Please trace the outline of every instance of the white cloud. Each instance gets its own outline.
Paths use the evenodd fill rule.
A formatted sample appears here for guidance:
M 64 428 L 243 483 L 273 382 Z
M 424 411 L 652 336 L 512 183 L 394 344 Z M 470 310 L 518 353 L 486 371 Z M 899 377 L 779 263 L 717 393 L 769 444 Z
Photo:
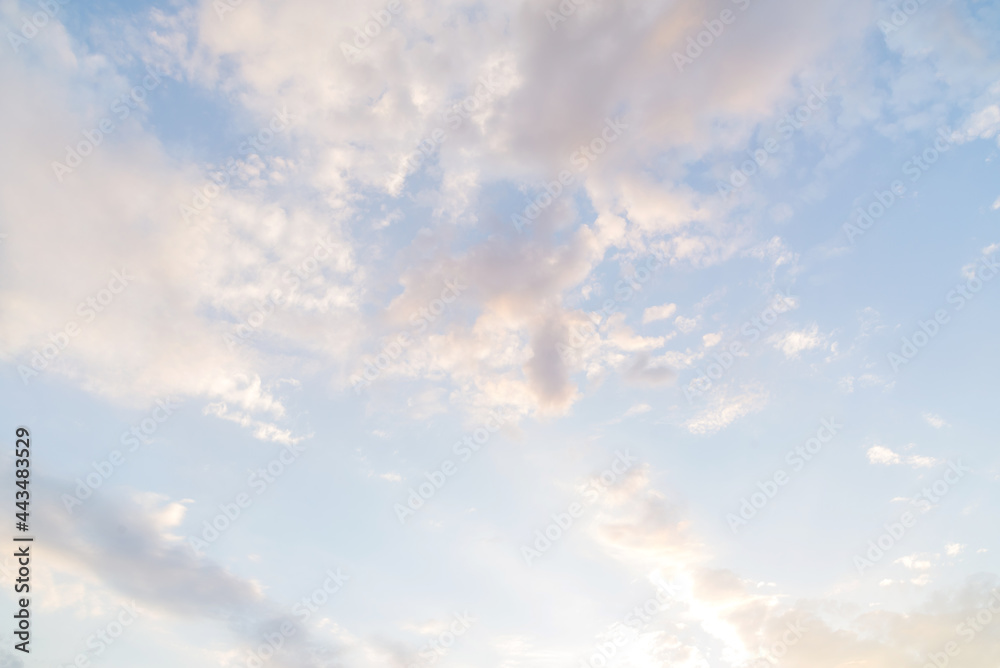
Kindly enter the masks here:
M 630 417 L 648 412 L 653 409 L 647 404 L 643 403 L 641 404 L 637 404 L 629 408 L 625 413 L 624 417 Z
M 902 459 L 899 454 L 886 447 L 877 445 L 868 449 L 867 455 L 870 462 L 875 464 L 890 465 L 895 465 L 900 463 Z
M 711 348 L 718 344 L 722 339 L 722 333 L 711 333 L 709 334 L 705 334 L 702 338 L 705 348 Z
M 905 464 L 912 468 L 931 468 L 941 463 L 940 461 L 933 457 L 918 455 L 903 456 L 887 447 L 880 445 L 874 445 L 867 450 L 867 457 L 871 463 L 876 464 L 889 466 Z M 913 447 L 912 444 L 906 447 L 908 449 Z
M 761 388 L 744 388 L 739 394 L 731 395 L 728 388 L 721 387 L 708 394 L 708 400 L 709 406 L 698 413 L 693 417 L 686 421 L 684 425 L 690 433 L 698 435 L 708 435 L 718 432 L 737 420 L 752 412 L 760 411 L 768 402 L 768 393 Z
M 700 321 L 700 316 L 696 316 L 693 318 L 689 318 L 682 316 L 678 316 L 675 320 L 675 324 L 678 329 L 685 334 L 690 333 L 696 329 Z
M 768 339 L 776 349 L 781 350 L 788 359 L 796 359 L 802 352 L 813 349 L 827 347 L 827 338 L 820 334 L 817 323 L 813 325 L 805 330 L 792 331 L 773 335 Z
M 944 419 L 937 415 L 929 412 L 924 412 L 922 415 L 923 419 L 930 425 L 936 429 L 940 429 L 945 426 L 948 426 L 948 424 Z
M 646 308 L 644 311 L 642 320 L 644 324 L 670 318 L 675 313 L 677 308 L 676 304 L 669 303 L 663 305 Z
M 890 668 L 907 663 L 915 650 L 927 656 L 955 637 L 955 620 L 964 618 L 992 596 L 993 580 L 971 577 L 963 587 L 947 592 L 956 609 L 931 612 L 924 605 L 903 611 L 869 610 L 831 598 L 789 601 L 780 591 L 762 593 L 756 583 L 742 578 L 731 570 L 703 568 L 706 548 L 681 511 L 650 485 L 650 475 L 641 475 L 631 489 L 611 503 L 602 504 L 591 533 L 598 546 L 633 572 L 643 572 L 650 581 L 674 585 L 672 608 L 648 630 L 652 642 L 629 660 L 631 665 L 656 665 L 664 657 L 673 657 L 670 665 L 686 665 L 682 659 L 693 657 L 688 646 L 715 647 L 718 654 L 728 657 L 720 665 L 744 665 L 766 653 L 782 639 L 782 664 L 835 668 L 859 662 L 872 668 Z M 931 582 L 932 560 L 916 553 L 895 559 L 895 564 L 920 574 L 907 581 L 883 578 L 877 583 L 884 589 L 906 582 L 922 588 Z M 969 657 L 973 665 L 987 665 L 992 652 L 1000 651 L 1000 638 L 988 633 L 980 639 L 989 646 Z M 686 629 L 697 629 L 702 633 L 695 642 Z M 797 624 L 803 630 L 800 637 L 787 632 Z
M 896 559 L 894 563 L 902 564 L 906 569 L 919 570 L 929 570 L 932 566 L 931 562 L 925 559 L 921 559 L 918 555 L 909 555 Z
M 220 22 L 210 1 L 153 8 L 134 26 L 124 17 L 76 44 L 56 21 L 40 35 L 31 58 L 0 58 L 0 81 L 18 102 L 0 108 L 0 204 L 4 260 L 0 267 L 0 359 L 21 363 L 123 262 L 138 274 L 134 284 L 44 372 L 119 403 L 140 403 L 165 395 L 196 397 L 206 413 L 243 425 L 259 438 L 289 443 L 305 437 L 292 427 L 285 378 L 322 380 L 338 391 L 439 296 L 442 282 L 459 275 L 470 287 L 401 352 L 368 393 L 368 415 L 392 409 L 422 420 L 504 406 L 518 416 L 561 416 L 611 374 L 645 387 L 664 385 L 706 351 L 661 351 L 671 336 L 640 337 L 616 314 L 593 328 L 580 293 L 602 302 L 618 279 L 651 254 L 699 287 L 704 267 L 745 262 L 761 270 L 751 280 L 771 287 L 802 272 L 810 235 L 775 238 L 765 214 L 784 222 L 794 211 L 764 198 L 763 179 L 820 172 L 852 150 L 857 128 L 898 135 L 938 121 L 954 109 L 979 109 L 962 127 L 964 136 L 996 137 L 1000 122 L 995 102 L 965 92 L 995 79 L 993 68 L 979 65 L 992 41 L 965 37 L 983 21 L 964 21 L 958 6 L 924 10 L 884 42 L 894 57 L 859 86 L 883 8 L 867 2 L 759 4 L 680 77 L 670 56 L 719 9 L 711 3 L 589 3 L 553 33 L 539 4 L 410 3 L 354 65 L 341 57 L 337 44 L 383 3 L 244 3 Z M 972 584 L 945 614 L 885 608 L 858 612 L 853 602 L 802 600 L 801 591 L 761 590 L 717 564 L 666 487 L 653 487 L 654 472 L 643 468 L 612 493 L 559 549 L 590 540 L 627 567 L 617 581 L 676 576 L 684 583 L 681 617 L 643 632 L 621 660 L 629 665 L 744 665 L 782 638 L 787 624 L 804 617 L 810 633 L 788 651 L 787 664 L 830 668 L 852 664 L 875 668 L 904 665 L 953 636 L 954 614 L 975 609 Z M 211 619 L 213 605 L 249 611 L 269 622 L 263 585 L 176 550 L 185 503 L 140 495 L 75 522 L 51 519 L 52 553 L 82 582 L 98 581 L 186 619 Z M 162 63 L 186 98 L 223 98 L 227 123 L 259 125 L 282 103 L 293 109 L 294 126 L 263 155 L 239 156 L 236 178 L 189 227 L 176 211 L 219 165 L 192 158 L 138 113 L 67 181 L 57 186 L 45 166 L 98 117 L 116 91 L 129 85 L 116 64 L 143 57 Z M 842 103 L 829 105 L 793 143 L 796 155 L 827 154 L 817 169 L 788 165 L 784 152 L 728 202 L 688 185 L 691 164 L 726 171 L 816 80 L 834 81 Z M 628 108 L 626 135 L 579 178 L 579 189 L 550 206 L 521 236 L 497 213 L 493 192 L 550 181 L 577 147 L 595 137 L 608 115 Z M 763 385 L 715 389 L 704 408 L 673 418 L 693 435 L 715 434 L 768 404 Z M 502 637 L 479 636 L 502 654 L 493 665 L 571 664 L 578 649 L 507 629 Z M 720 288 L 673 323 L 681 333 L 724 327 Z M 789 359 L 831 343 L 815 324 L 770 340 Z M 674 318 L 678 309 L 651 286 L 627 307 L 646 324 Z M 292 290 L 282 280 L 285 270 L 300 267 L 319 239 L 330 239 L 329 259 Z M 442 116 L 477 88 L 481 76 L 490 82 L 490 98 L 454 129 Z M 225 341 L 277 288 L 285 301 L 235 347 Z M 938 460 L 877 445 L 867 451 L 871 463 L 926 468 Z M 366 665 L 404 664 L 396 638 L 375 649 L 351 637 Z M 579 604 L 590 595 L 549 576 L 538 600 Z M 863 365 L 857 379 L 839 369 L 843 390 L 894 384 Z M 419 167 L 405 159 L 442 125 L 447 137 Z M 984 633 L 964 658 L 997 656 L 996 639 Z M 922 574 L 909 582 L 927 585 L 926 558 L 899 563 Z M 801 211 L 811 210 L 821 186 L 805 183 Z M 16 2 L 0 5 L 5 25 L 17 25 Z M 489 555 L 490 577 L 501 580 L 504 556 Z M 683 638 L 681 624 L 704 637 L 706 645 Z M 642 402 L 627 409 L 626 418 L 652 410 Z M 721 334 L 704 334 L 704 349 L 720 344 Z M 290 666 L 309 663 L 288 646 Z M 599 614 L 615 607 L 600 599 Z M 219 651 L 230 662 L 243 655 Z
M 940 462 L 935 458 L 926 456 L 912 455 L 906 459 L 912 468 L 932 468 Z

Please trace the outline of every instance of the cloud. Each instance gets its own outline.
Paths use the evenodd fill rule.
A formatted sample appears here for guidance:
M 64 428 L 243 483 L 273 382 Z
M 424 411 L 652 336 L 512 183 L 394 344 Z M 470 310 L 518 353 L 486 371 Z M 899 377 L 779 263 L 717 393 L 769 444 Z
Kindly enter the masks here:
M 889 448 L 881 445 L 874 445 L 868 449 L 867 454 L 868 460 L 873 464 L 889 466 L 905 464 L 914 469 L 921 468 L 931 468 L 941 463 L 938 459 L 931 457 L 919 455 L 902 456 Z M 913 448 L 912 444 L 907 448 Z
M 598 513 L 591 528 L 591 535 L 600 548 L 608 551 L 619 559 L 629 563 L 638 563 L 647 568 L 656 568 L 669 580 L 698 561 L 705 548 L 692 534 L 689 523 L 684 520 L 680 507 L 669 503 L 662 493 L 653 488 L 648 464 L 629 471 L 626 479 L 607 492 L 599 501 Z
M 872 464 L 893 465 L 901 463 L 902 459 L 899 455 L 886 447 L 877 445 L 871 447 L 867 452 L 868 459 Z
M 962 553 L 967 546 L 963 544 L 955 543 L 950 543 L 946 545 L 946 554 L 949 556 L 956 556 Z
M 218 405 L 212 388 L 237 374 L 271 381 L 276 368 L 293 368 L 298 377 L 329 367 L 340 389 L 416 309 L 427 307 L 443 279 L 460 275 L 471 284 L 464 305 L 442 317 L 380 381 L 446 382 L 450 400 L 466 410 L 505 405 L 522 413 L 562 414 L 583 395 L 571 374 L 582 370 L 592 379 L 622 365 L 622 351 L 649 344 L 624 337 L 581 351 L 580 365 L 569 368 L 556 353 L 577 313 L 563 305 L 567 293 L 589 283 L 610 263 L 630 264 L 652 253 L 669 265 L 705 267 L 748 253 L 778 267 L 794 261 L 781 240 L 744 224 L 722 224 L 728 207 L 688 186 L 679 171 L 650 176 L 650 159 L 680 165 L 743 150 L 759 127 L 799 100 L 802 69 L 844 51 L 840 39 L 866 26 L 867 4 L 850 2 L 856 13 L 815 6 L 748 11 L 746 28 L 698 61 L 699 76 L 679 76 L 668 54 L 686 47 L 689 32 L 706 20 L 705 7 L 674 5 L 653 8 L 639 24 L 623 6 L 594 8 L 552 34 L 539 7 L 481 6 L 473 17 L 452 1 L 400 13 L 354 64 L 330 45 L 350 40 L 365 11 L 298 0 L 273 8 L 247 3 L 220 19 L 209 4 L 137 15 L 118 39 L 186 91 L 225 91 L 252 132 L 287 105 L 292 126 L 265 149 L 245 156 L 232 146 L 237 177 L 189 227 L 176 209 L 224 165 L 226 156 L 198 162 L 176 160 L 139 113 L 131 120 L 129 142 L 107 142 L 71 184 L 27 183 L 24 169 L 5 174 L 9 246 L 31 255 L 44 240 L 52 266 L 18 268 L 2 302 L 15 330 L 0 333 L 6 360 L 24 356 L 73 308 L 55 275 L 82 285 L 124 256 L 146 271 L 124 311 L 141 317 L 107 316 L 56 371 L 124 402 L 144 392 L 198 397 Z M 63 59 L 41 74 L 7 66 L 5 84 L 31 90 L 20 110 L 8 110 L 3 128 L 24 127 L 3 139 L 16 158 L 55 154 L 96 117 L 57 110 L 101 108 L 102 99 L 59 100 L 67 82 L 128 84 L 126 74 L 104 59 L 99 74 L 86 69 L 89 45 L 65 44 Z M 494 187 L 523 187 L 554 178 L 581 144 L 589 142 L 623 108 L 630 109 L 620 140 L 581 174 L 573 197 L 562 196 L 513 244 L 511 227 L 484 193 Z M 285 271 L 303 266 L 318 239 L 330 239 L 331 254 L 236 351 L 222 339 L 254 314 L 274 289 L 286 290 Z M 105 246 L 52 233 L 52 226 L 72 216 L 96 238 L 118 240 Z M 796 38 L 776 46 L 763 36 L 769 15 L 796 27 Z M 646 324 L 673 317 L 677 306 L 665 303 L 642 312 Z M 597 61 L 582 45 L 599 34 L 611 49 Z M 261 432 L 244 412 L 229 412 L 258 433 L 283 434 L 285 424 Z M 468 242 L 457 231 L 476 224 L 489 237 Z M 426 156 L 410 159 L 439 129 L 445 134 Z M 411 236 L 389 236 L 415 218 L 424 221 Z M 697 329 L 698 317 L 675 320 L 685 334 Z M 595 210 L 592 219 L 576 207 L 577 194 Z M 441 53 L 462 52 L 461 60 L 442 62 Z M 471 98 L 472 112 L 448 116 Z M 748 58 L 720 60 L 730 49 Z M 338 26 L 335 39 L 319 26 Z M 32 303 L 31 319 L 18 308 Z M 821 28 L 822 40 L 804 36 Z
M 195 397 L 231 410 L 214 412 L 251 426 L 259 437 L 293 438 L 272 410 L 281 400 L 263 389 L 256 398 L 239 388 L 239 378 L 265 378 L 265 389 L 273 381 L 273 367 L 257 353 L 256 345 L 277 340 L 320 340 L 299 318 L 354 310 L 350 286 L 355 272 L 349 243 L 329 219 L 304 203 L 260 203 L 255 195 L 270 186 L 254 174 L 254 155 L 234 161 L 236 176 L 192 222 L 184 221 L 177 204 L 192 201 L 193 189 L 202 188 L 214 166 L 178 165 L 144 124 L 145 110 L 135 110 L 62 183 L 52 175 L 51 161 L 64 159 L 65 145 L 111 114 L 112 94 L 133 84 L 128 74 L 80 44 L 70 44 L 64 59 L 33 70 L 20 59 L 7 60 L 0 70 L 2 83 L 24 91 L 21 110 L 6 109 L 0 135 L 12 158 L 0 164 L 2 215 L 6 222 L 5 253 L 38 255 L 32 263 L 5 263 L 0 289 L 0 305 L 14 317 L 0 324 L 0 359 L 29 370 L 37 358 L 45 362 L 44 375 L 64 378 L 90 392 L 132 407 L 149 406 L 158 396 Z M 296 291 L 281 282 L 282 271 L 298 268 L 321 239 L 329 239 L 328 262 Z M 44 360 L 34 354 L 72 326 L 77 331 L 54 359 Z M 237 326 L 265 314 L 261 327 L 249 327 L 250 339 L 231 346 Z M 283 307 L 260 305 L 281 285 Z
M 50 547 L 58 556 L 59 560 L 96 576 L 104 583 L 140 601 L 140 605 L 159 608 L 181 615 L 215 616 L 220 609 L 253 609 L 264 601 L 260 585 L 234 576 L 211 561 L 197 557 L 177 533 L 186 512 L 186 505 L 152 493 L 140 493 L 112 501 L 94 497 L 71 515 L 60 506 L 48 503 L 39 511 L 39 519 L 47 535 L 56 537 Z
M 767 340 L 777 349 L 782 351 L 787 358 L 796 360 L 803 351 L 826 347 L 827 343 L 826 337 L 820 334 L 818 325 L 814 324 L 805 330 L 791 331 L 773 335 Z
M 644 324 L 670 318 L 675 313 L 677 308 L 676 304 L 668 303 L 659 306 L 649 307 L 644 310 L 642 320 Z
M 696 329 L 700 320 L 700 315 L 693 318 L 687 318 L 683 316 L 678 316 L 675 320 L 675 325 L 680 331 L 686 334 L 690 333 Z
M 0 360 L 23 366 L 124 266 L 136 278 L 46 368 L 44 373 L 119 405 L 144 405 L 162 395 L 195 398 L 205 414 L 239 424 L 261 439 L 292 444 L 308 436 L 295 431 L 287 379 L 328 383 L 337 393 L 405 331 L 412 338 L 365 396 L 369 411 L 402 410 L 417 421 L 502 406 L 518 416 L 564 415 L 612 372 L 635 386 L 661 387 L 706 351 L 661 351 L 671 336 L 641 337 L 625 323 L 642 309 L 642 324 L 672 319 L 683 334 L 727 326 L 703 311 L 726 291 L 716 289 L 685 318 L 652 289 L 616 303 L 619 313 L 594 319 L 596 308 L 649 256 L 662 261 L 665 272 L 699 286 L 708 266 L 756 264 L 767 287 L 801 272 L 799 246 L 773 235 L 768 217 L 785 221 L 792 209 L 767 199 L 767 181 L 783 174 L 813 179 L 795 191 L 815 204 L 829 166 L 856 149 L 858 134 L 881 134 L 896 146 L 900 136 L 952 117 L 964 139 L 997 137 L 996 68 L 981 66 L 995 40 L 981 31 L 990 15 L 966 15 L 959 5 L 922 9 L 903 30 L 881 37 L 874 23 L 886 8 L 857 0 L 834 3 L 754 3 L 686 73 L 670 57 L 732 3 L 588 3 L 554 33 L 540 4 L 409 3 L 354 64 L 337 47 L 385 3 L 244 2 L 222 21 L 208 0 L 160 6 L 106 25 L 85 25 L 79 41 L 54 20 L 39 38 L 31 58 L 0 58 L 0 83 L 18 99 L 0 110 L 0 219 L 4 223 L 0 282 Z M 860 610 L 847 600 L 793 600 L 794 591 L 769 590 L 716 563 L 681 506 L 651 482 L 659 474 L 643 468 L 603 500 L 587 537 L 632 576 L 683 583 L 678 616 L 641 635 L 630 649 L 628 665 L 740 665 L 771 650 L 800 619 L 810 631 L 782 658 L 791 665 L 884 667 L 910 664 L 951 637 L 958 615 L 975 611 L 987 583 L 977 582 L 914 610 Z M 95 582 L 177 618 L 223 623 L 248 615 L 242 646 L 279 620 L 263 584 L 181 549 L 186 502 L 141 492 L 89 504 L 71 522 L 54 511 L 44 521 L 54 561 L 89 588 Z M 132 67 L 161 65 L 177 98 L 205 100 L 204 116 L 219 115 L 228 134 L 194 151 L 168 129 L 188 124 L 173 108 L 139 109 L 61 184 L 50 168 L 132 83 Z M 796 156 L 828 155 L 817 164 L 792 163 L 783 155 L 726 202 L 706 183 L 726 174 L 773 122 L 798 105 L 810 85 L 835 81 L 836 98 L 795 141 Z M 693 435 L 714 435 L 769 403 L 764 385 L 716 387 L 704 408 L 676 420 Z M 614 117 L 625 132 L 520 234 L 510 223 L 510 212 L 523 209 Z M 261 127 L 287 103 L 293 124 L 264 150 L 245 153 L 229 138 Z M 494 645 L 533 666 L 566 658 L 536 636 L 508 634 Z M 770 340 L 789 360 L 831 343 L 815 324 Z M 192 220 L 177 209 L 229 164 L 233 178 Z M 866 453 L 873 464 L 926 468 L 938 460 L 875 446 Z M 400 655 L 374 649 L 331 622 L 332 634 L 361 649 L 362 666 L 395 661 Z M 969 662 L 998 656 L 994 628 L 962 651 Z M 469 288 L 438 312 L 443 283 L 458 276 Z M 864 367 L 843 388 L 893 385 Z M 471 95 L 477 104 L 454 126 L 447 120 Z M 18 25 L 17 2 L 0 6 L 6 25 Z M 312 659 L 295 653 L 278 661 L 310 667 Z M 703 347 L 719 345 L 721 334 L 704 334 Z M 872 67 L 872 54 L 892 54 Z M 651 410 L 638 403 L 625 416 Z
M 703 343 L 706 348 L 711 348 L 718 344 L 722 339 L 721 333 L 711 333 L 703 336 Z
M 643 414 L 653 409 L 647 404 L 643 403 L 641 404 L 637 404 L 629 408 L 625 413 L 624 417 L 631 417 L 637 415 Z
M 708 397 L 709 406 L 685 422 L 684 426 L 690 433 L 698 435 L 710 435 L 722 430 L 737 420 L 753 412 L 761 410 L 767 404 L 769 396 L 767 392 L 758 387 L 745 388 L 738 393 L 732 394 L 728 387 L 721 387 L 712 390 Z
M 930 561 L 924 559 L 920 559 L 918 555 L 909 555 L 897 559 L 893 562 L 903 565 L 906 569 L 925 570 L 931 569 L 932 565 Z
M 113 597 L 134 600 L 140 609 L 162 620 L 166 617 L 177 621 L 201 620 L 237 632 L 236 646 L 230 651 L 240 654 L 257 647 L 265 634 L 276 632 L 282 624 L 291 623 L 299 626 L 296 634 L 286 640 L 280 656 L 276 658 L 280 665 L 315 666 L 313 655 L 318 647 L 331 656 L 338 654 L 339 649 L 265 596 L 261 583 L 238 576 L 208 557 L 196 555 L 179 532 L 187 510 L 185 502 L 173 501 L 159 494 L 102 490 L 103 497 L 95 496 L 69 514 L 58 503 L 44 502 L 35 508 L 39 531 L 49 536 L 47 549 L 54 569 L 86 583 L 87 599 L 91 600 L 108 590 Z M 37 480 L 43 487 L 50 488 L 50 480 Z
M 924 412 L 922 415 L 923 419 L 930 425 L 936 429 L 940 429 L 945 426 L 949 426 L 947 422 L 944 419 L 937 415 L 929 412 Z
M 631 384 L 655 386 L 672 382 L 676 377 L 676 372 L 669 366 L 656 364 L 647 353 L 639 353 L 635 358 L 633 362 L 623 373 L 623 378 Z
M 929 593 L 925 602 L 911 609 L 899 611 L 869 610 L 836 598 L 801 599 L 782 595 L 781 589 L 770 590 L 730 569 L 703 567 L 711 554 L 678 506 L 667 501 L 667 494 L 652 487 L 648 470 L 638 471 L 628 493 L 602 505 L 591 532 L 598 546 L 630 570 L 644 573 L 650 583 L 672 583 L 672 603 L 636 641 L 630 664 L 640 666 L 654 658 L 682 662 L 710 649 L 724 666 L 742 666 L 757 661 L 784 663 L 832 668 L 853 665 L 887 668 L 908 664 L 915 652 L 926 657 L 960 638 L 956 626 L 977 612 L 990 597 L 1000 595 L 1000 584 L 994 576 L 971 576 L 961 587 Z M 990 654 L 1000 650 L 1000 629 L 988 624 L 973 644 L 962 644 L 963 659 L 974 665 L 989 665 Z M 932 562 L 918 554 L 897 558 L 899 566 L 922 574 L 911 581 L 916 586 L 927 586 Z M 882 587 L 893 585 L 893 581 L 883 578 Z

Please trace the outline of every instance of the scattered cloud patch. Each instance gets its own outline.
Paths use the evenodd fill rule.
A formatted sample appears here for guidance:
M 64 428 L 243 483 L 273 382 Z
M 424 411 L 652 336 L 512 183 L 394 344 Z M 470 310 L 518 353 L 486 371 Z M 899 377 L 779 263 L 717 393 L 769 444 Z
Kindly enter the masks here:
M 921 415 L 928 424 L 936 429 L 941 429 L 942 427 L 949 426 L 947 422 L 944 419 L 937 415 L 929 412 L 925 412 Z
M 700 320 L 700 315 L 693 318 L 689 318 L 682 316 L 678 316 L 675 320 L 676 327 L 683 333 L 687 334 L 693 332 L 698 327 Z
M 775 348 L 782 351 L 787 358 L 796 359 L 803 351 L 827 347 L 827 339 L 819 333 L 818 324 L 813 324 L 810 328 L 773 335 L 769 340 Z
M 662 320 L 669 319 L 676 312 L 677 308 L 676 304 L 672 303 L 646 308 L 643 314 L 643 323 L 645 324 Z

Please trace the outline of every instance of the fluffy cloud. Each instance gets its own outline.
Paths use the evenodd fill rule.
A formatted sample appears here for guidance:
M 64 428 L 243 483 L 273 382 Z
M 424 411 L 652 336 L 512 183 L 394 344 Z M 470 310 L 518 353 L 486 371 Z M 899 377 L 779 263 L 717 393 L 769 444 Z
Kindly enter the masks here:
M 794 331 L 773 335 L 769 340 L 775 348 L 782 351 L 787 358 L 792 359 L 798 358 L 802 352 L 827 346 L 827 338 L 819 333 L 818 325 L 814 324 L 806 329 Z
M 733 392 L 730 386 L 717 386 L 706 395 L 708 406 L 686 421 L 684 426 L 690 433 L 700 435 L 708 435 L 718 432 L 737 420 L 753 412 L 759 411 L 767 404 L 769 396 L 767 392 L 758 386 L 749 387 Z
M 1000 598 L 1000 583 L 993 577 L 971 577 L 959 588 L 929 594 L 925 603 L 908 611 L 870 610 L 836 598 L 789 600 L 776 591 L 761 591 L 761 584 L 746 580 L 731 570 L 705 568 L 706 549 L 678 506 L 672 505 L 664 494 L 653 489 L 648 471 L 637 471 L 629 494 L 607 504 L 594 528 L 595 538 L 608 553 L 628 566 L 646 574 L 651 584 L 673 584 L 673 606 L 661 614 L 645 637 L 651 642 L 639 647 L 633 665 L 652 660 L 690 661 L 692 665 L 705 665 L 698 658 L 711 648 L 725 665 L 736 666 L 781 663 L 838 668 L 848 665 L 862 665 L 880 668 L 930 661 L 953 641 L 968 665 L 987 666 L 990 653 L 1000 649 L 1000 627 L 985 621 L 985 605 Z M 926 571 L 932 564 L 918 554 L 896 559 L 906 570 Z
M 904 456 L 883 445 L 874 445 L 867 450 L 867 455 L 868 459 L 872 464 L 876 464 L 889 466 L 903 464 L 915 469 L 920 468 L 931 468 L 941 463 L 938 459 L 932 457 L 920 455 L 914 455 Z M 910 444 L 906 449 L 911 449 L 914 444 Z
M 676 304 L 670 303 L 662 305 L 646 308 L 643 314 L 643 322 L 644 324 L 661 320 L 668 319 L 675 313 L 677 308 Z

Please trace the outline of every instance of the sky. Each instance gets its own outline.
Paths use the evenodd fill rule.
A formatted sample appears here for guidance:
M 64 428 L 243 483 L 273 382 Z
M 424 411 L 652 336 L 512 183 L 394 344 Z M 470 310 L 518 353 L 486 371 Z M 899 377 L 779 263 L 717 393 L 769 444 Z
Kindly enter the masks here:
M 16 650 L 12 624 L 0 627 L 0 667 L 443 668 L 785 668 L 989 668 L 1000 658 L 1000 535 L 994 529 L 1000 494 L 996 433 L 1000 260 L 1000 4 L 991 1 L 527 0 L 509 2 L 0 0 L 0 416 L 5 442 L 0 467 L 14 499 L 16 428 L 31 430 L 31 653 Z M 0 560 L 0 608 L 14 614 L 17 564 L 12 551 Z

